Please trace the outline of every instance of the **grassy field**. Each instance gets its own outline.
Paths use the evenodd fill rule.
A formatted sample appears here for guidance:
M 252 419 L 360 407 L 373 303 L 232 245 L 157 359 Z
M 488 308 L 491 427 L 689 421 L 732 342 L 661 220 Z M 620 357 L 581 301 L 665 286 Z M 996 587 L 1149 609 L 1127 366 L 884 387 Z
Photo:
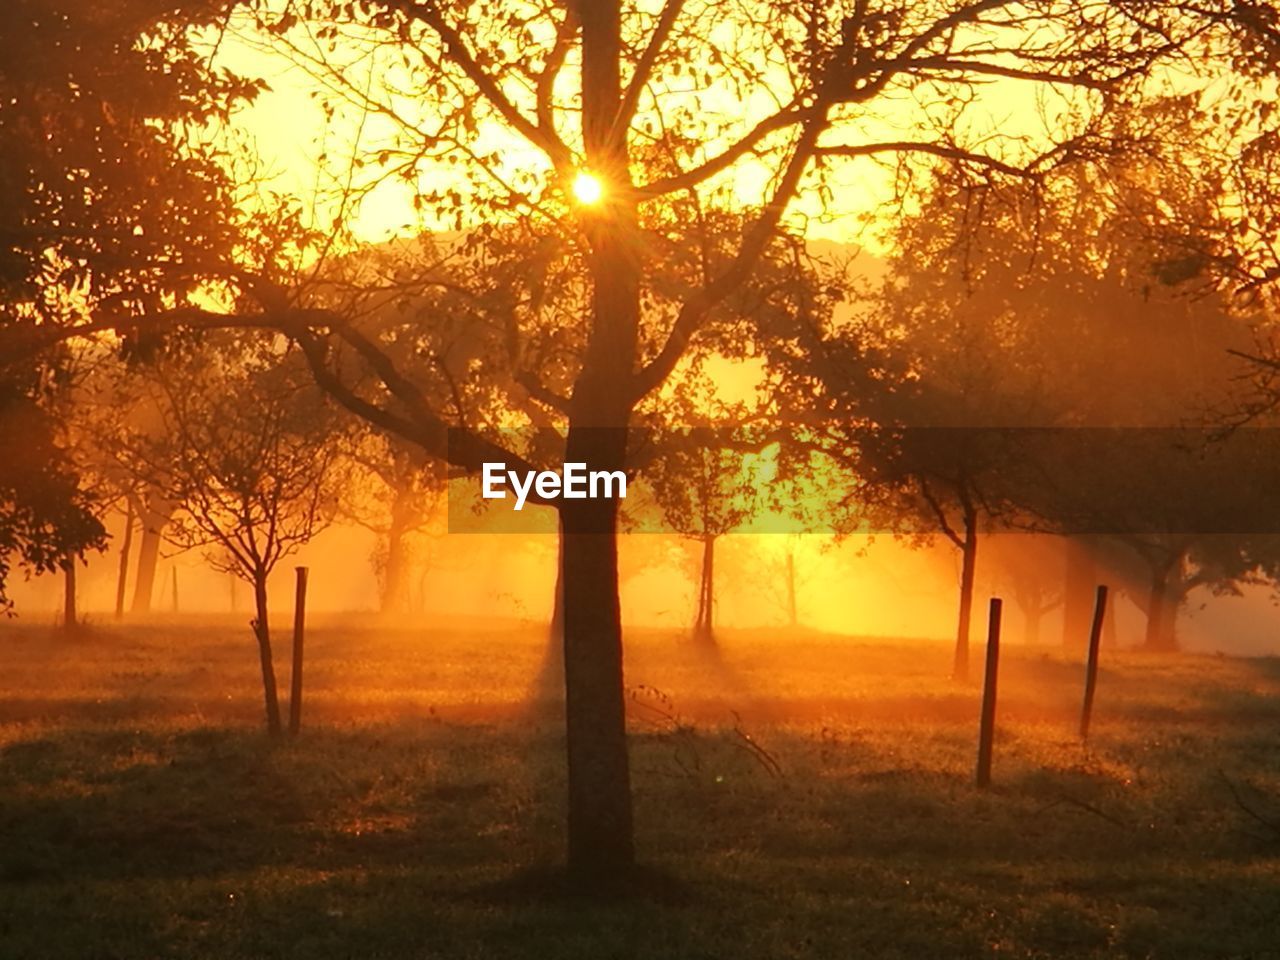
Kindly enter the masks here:
M 25 958 L 593 958 L 1280 958 L 1280 832 L 1254 816 L 1280 823 L 1280 661 L 1194 657 L 1163 659 L 1107 652 L 1089 749 L 1074 738 L 1081 666 L 1058 651 L 1010 647 L 1003 668 L 995 787 L 983 793 L 971 786 L 978 690 L 947 682 L 948 647 L 792 633 L 725 633 L 718 657 L 698 652 L 674 634 L 636 632 L 628 638 L 637 834 L 650 881 L 631 899 L 578 898 L 563 891 L 555 871 L 563 840 L 562 735 L 553 705 L 534 699 L 544 646 L 538 630 L 483 626 L 377 631 L 330 622 L 310 633 L 305 728 L 299 741 L 271 744 L 263 734 L 253 641 L 242 625 L 178 621 L 117 629 L 105 625 L 74 638 L 13 622 L 0 628 L 0 958 Z

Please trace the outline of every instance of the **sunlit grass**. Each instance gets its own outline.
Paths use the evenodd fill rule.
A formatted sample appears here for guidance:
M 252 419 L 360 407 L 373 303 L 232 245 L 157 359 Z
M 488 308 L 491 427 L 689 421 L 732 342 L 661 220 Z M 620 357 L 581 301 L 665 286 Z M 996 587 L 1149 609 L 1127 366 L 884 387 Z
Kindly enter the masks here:
M 1008 649 L 994 790 L 972 788 L 977 688 L 949 683 L 945 643 L 853 641 L 805 633 L 726 632 L 719 655 L 701 653 L 677 634 L 637 631 L 630 639 L 628 678 L 633 687 L 632 746 L 639 849 L 665 880 L 650 896 L 622 903 L 565 900 L 550 873 L 563 847 L 563 736 L 554 706 L 530 707 L 546 644 L 540 629 L 423 628 L 377 631 L 331 624 L 311 630 L 304 737 L 273 746 L 262 734 L 256 663 L 247 629 L 226 624 L 102 628 L 76 640 L 11 625 L 0 631 L 0 833 L 0 955 L 6 958 L 113 957 L 746 957 L 1273 957 L 1280 938 L 1280 843 L 1235 805 L 1227 780 L 1264 811 L 1280 796 L 1280 667 L 1274 662 L 1107 654 L 1090 749 L 1073 737 L 1081 674 L 1077 659 L 1054 649 Z

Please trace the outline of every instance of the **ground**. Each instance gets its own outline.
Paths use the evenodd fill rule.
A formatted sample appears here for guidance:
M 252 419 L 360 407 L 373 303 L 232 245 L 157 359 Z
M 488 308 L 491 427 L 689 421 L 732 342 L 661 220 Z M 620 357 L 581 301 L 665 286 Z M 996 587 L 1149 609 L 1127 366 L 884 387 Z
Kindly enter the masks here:
M 719 655 L 701 652 L 675 633 L 629 632 L 636 832 L 646 878 L 625 898 L 570 896 L 557 881 L 563 838 L 562 736 L 553 704 L 530 702 L 545 648 L 540 628 L 478 623 L 381 630 L 333 620 L 309 633 L 304 731 L 297 741 L 271 744 L 263 733 L 254 641 L 243 624 L 183 621 L 124 627 L 99 625 L 74 638 L 17 622 L 0 627 L 0 958 L 118 958 L 744 958 L 1280 958 L 1280 829 L 1261 821 L 1280 822 L 1280 661 L 1105 652 L 1093 735 L 1087 749 L 1075 735 L 1082 680 L 1079 657 L 1053 648 L 1008 647 L 1003 666 L 994 787 L 985 793 L 972 786 L 979 690 L 949 683 L 947 644 L 761 631 L 722 634 Z M 281 633 L 277 660 L 286 692 L 288 656 Z

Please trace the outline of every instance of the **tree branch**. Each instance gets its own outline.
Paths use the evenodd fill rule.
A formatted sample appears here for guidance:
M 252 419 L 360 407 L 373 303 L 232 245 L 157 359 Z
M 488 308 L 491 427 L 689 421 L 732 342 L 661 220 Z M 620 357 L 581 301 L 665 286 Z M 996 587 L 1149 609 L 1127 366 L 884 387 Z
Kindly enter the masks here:
M 685 0 L 666 0 L 657 24 L 643 53 L 640 58 L 623 94 L 614 123 L 614 134 L 620 127 L 624 129 L 628 126 L 637 106 L 644 87 L 647 83 L 657 59 L 683 9 Z

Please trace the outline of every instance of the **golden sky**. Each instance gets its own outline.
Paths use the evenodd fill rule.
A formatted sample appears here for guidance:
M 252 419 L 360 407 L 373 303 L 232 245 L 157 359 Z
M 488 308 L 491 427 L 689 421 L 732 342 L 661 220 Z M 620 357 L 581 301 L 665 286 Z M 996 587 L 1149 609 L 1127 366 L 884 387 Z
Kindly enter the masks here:
M 272 89 L 237 117 L 238 128 L 253 139 L 276 188 L 307 198 L 316 195 L 320 155 L 327 153 L 331 172 L 344 169 L 352 150 L 372 158 L 393 136 L 390 120 L 376 116 L 359 117 L 354 110 L 340 111 L 329 124 L 319 104 L 324 85 L 305 69 L 290 62 L 281 46 L 274 53 L 263 50 L 262 41 L 244 29 L 229 31 L 221 42 L 218 57 L 223 64 L 245 74 L 264 77 Z M 839 162 L 831 177 L 832 204 L 826 207 L 813 190 L 802 194 L 791 207 L 796 220 L 811 237 L 875 247 L 874 239 L 862 229 L 865 218 L 891 197 L 894 175 L 887 163 L 863 158 Z M 965 113 L 964 123 L 976 140 L 994 131 L 1043 142 L 1045 125 L 1063 112 L 1065 94 L 1040 86 L 998 79 L 979 88 L 977 102 Z M 450 229 L 451 225 L 422 220 L 412 207 L 413 188 L 402 180 L 388 179 L 373 189 L 348 221 L 357 239 L 374 242 L 424 229 Z M 843 132 L 827 139 L 829 143 L 908 138 L 934 107 L 925 94 L 899 98 L 847 122 Z M 544 168 L 548 163 L 538 150 L 507 131 L 488 126 L 477 132 L 477 141 L 502 150 L 506 166 Z M 773 172 L 762 163 L 749 160 L 737 164 L 730 175 L 732 190 L 746 207 L 759 204 Z M 771 109 L 771 102 L 750 100 L 725 107 L 746 112 L 749 121 Z M 448 186 L 448 178 L 463 176 L 442 164 L 430 169 L 432 184 Z M 369 79 L 375 87 L 385 78 L 398 83 L 393 67 L 373 67 Z M 370 166 L 360 176 L 374 176 Z

